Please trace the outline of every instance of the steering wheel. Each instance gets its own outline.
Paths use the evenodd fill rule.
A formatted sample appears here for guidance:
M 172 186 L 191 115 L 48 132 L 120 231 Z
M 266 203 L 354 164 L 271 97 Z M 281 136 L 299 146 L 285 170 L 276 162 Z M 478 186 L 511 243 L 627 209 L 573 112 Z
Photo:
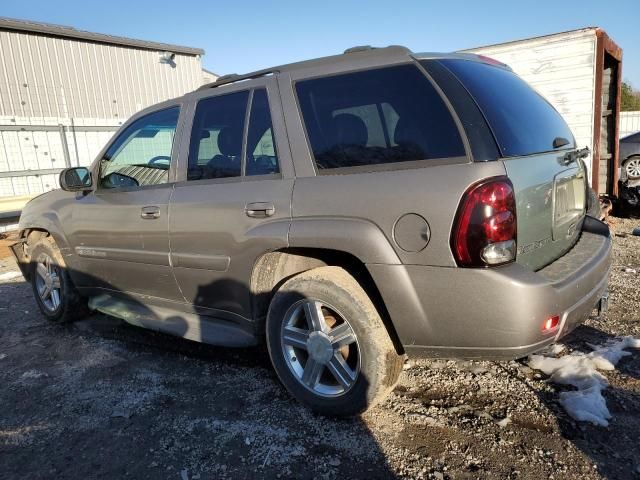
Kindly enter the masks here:
M 171 159 L 169 156 L 163 155 L 162 155 L 151 158 L 148 163 L 149 166 L 155 166 L 156 164 L 165 163 L 169 166 Z

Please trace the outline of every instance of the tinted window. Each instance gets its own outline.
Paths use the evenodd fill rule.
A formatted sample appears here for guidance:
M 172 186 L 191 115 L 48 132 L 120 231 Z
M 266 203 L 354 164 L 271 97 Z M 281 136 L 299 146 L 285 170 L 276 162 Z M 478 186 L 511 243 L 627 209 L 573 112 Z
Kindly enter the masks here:
M 408 161 L 464 156 L 465 152 L 458 130 L 446 106 L 427 78 L 413 64 L 340 75 L 297 82 L 296 87 L 300 106 L 318 169 L 384 164 Z
M 253 97 L 251 105 L 251 110 L 247 141 L 246 176 L 270 174 L 279 172 L 278 162 L 273 133 L 272 124 L 268 101 L 267 94 L 265 89 L 259 89 L 254 91 Z
M 191 135 L 187 179 L 192 180 L 233 177 L 241 175 L 242 149 L 246 109 L 249 93 L 245 91 L 200 100 L 197 105 Z
M 109 148 L 101 163 L 100 170 L 100 187 L 105 188 L 130 187 L 167 183 L 174 137 L 179 115 L 179 107 L 175 107 L 149 114 L 133 122 L 114 142 Z
M 493 131 L 503 156 L 519 156 L 554 150 L 554 140 L 559 137 L 566 139 L 569 143 L 560 148 L 574 148 L 573 135 L 561 115 L 540 95 L 518 76 L 509 70 L 474 61 L 451 59 L 440 61 L 464 84 L 483 112 Z

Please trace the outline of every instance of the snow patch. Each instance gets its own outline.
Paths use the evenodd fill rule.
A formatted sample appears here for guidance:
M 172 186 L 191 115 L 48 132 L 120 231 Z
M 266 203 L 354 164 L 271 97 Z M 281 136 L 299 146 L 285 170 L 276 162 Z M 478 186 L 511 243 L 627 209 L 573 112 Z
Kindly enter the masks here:
M 26 379 L 36 379 L 49 376 L 45 373 L 37 370 L 29 370 L 24 372 L 21 376 L 21 378 Z
M 633 348 L 640 348 L 640 339 L 628 336 L 610 341 L 601 346 L 591 346 L 593 351 L 587 354 L 576 352 L 558 358 L 542 355 L 531 355 L 528 364 L 531 368 L 539 370 L 550 376 L 549 380 L 558 384 L 575 386 L 577 390 L 560 393 L 560 403 L 571 417 L 579 421 L 587 421 L 599 426 L 608 426 L 611 416 L 601 392 L 608 386 L 607 378 L 597 370 L 614 370 L 616 364 L 625 356 L 632 354 L 624 349 Z M 562 349 L 555 353 L 552 348 L 548 354 L 557 355 Z
M 0 281 L 5 281 L 14 279 L 22 276 L 21 272 L 15 271 L 11 271 L 0 274 Z

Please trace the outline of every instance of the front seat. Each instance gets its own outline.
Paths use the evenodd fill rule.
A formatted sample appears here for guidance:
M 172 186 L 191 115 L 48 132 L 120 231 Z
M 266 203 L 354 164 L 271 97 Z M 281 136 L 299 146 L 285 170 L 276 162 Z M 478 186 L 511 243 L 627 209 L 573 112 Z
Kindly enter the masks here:
M 218 149 L 220 153 L 214 156 L 207 164 L 207 173 L 208 178 L 222 178 L 227 177 L 240 176 L 241 172 L 242 131 L 225 125 L 220 131 L 217 138 Z

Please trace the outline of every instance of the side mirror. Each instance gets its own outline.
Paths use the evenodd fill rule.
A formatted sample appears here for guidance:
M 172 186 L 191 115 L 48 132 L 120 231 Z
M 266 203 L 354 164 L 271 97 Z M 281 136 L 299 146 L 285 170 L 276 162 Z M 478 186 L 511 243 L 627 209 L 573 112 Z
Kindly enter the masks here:
M 73 192 L 78 191 L 86 191 L 92 189 L 92 180 L 90 171 L 85 167 L 74 167 L 65 169 L 60 173 L 59 180 L 62 190 Z

